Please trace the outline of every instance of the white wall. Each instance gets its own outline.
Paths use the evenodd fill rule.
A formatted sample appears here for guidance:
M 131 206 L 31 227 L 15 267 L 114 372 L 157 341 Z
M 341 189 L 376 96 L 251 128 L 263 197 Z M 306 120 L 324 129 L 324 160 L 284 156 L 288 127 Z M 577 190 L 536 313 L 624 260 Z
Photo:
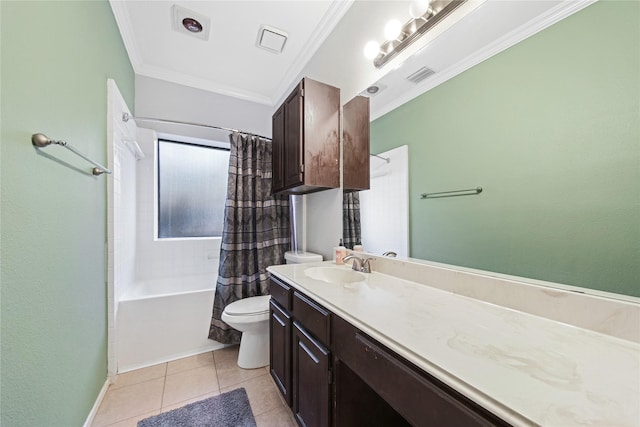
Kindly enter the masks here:
M 135 111 L 137 116 L 183 121 L 230 128 L 269 137 L 271 136 L 271 116 L 275 109 L 268 106 L 169 82 L 148 77 L 135 75 Z M 138 122 L 139 126 L 155 129 L 160 132 L 228 142 L 228 132 L 211 130 L 192 126 L 165 125 Z
M 217 274 L 219 261 L 220 239 L 171 239 L 157 240 L 154 224 L 157 217 L 156 200 L 156 182 L 155 151 L 157 147 L 155 131 L 141 128 L 138 131 L 138 143 L 145 154 L 145 158 L 137 162 L 137 217 L 136 230 L 137 234 L 136 257 L 137 262 L 136 279 L 143 280 L 190 275 L 211 274 L 213 279 Z
M 130 112 L 115 82 L 109 78 L 107 85 L 108 92 L 107 101 L 108 166 L 112 171 L 112 176 L 107 178 L 107 221 L 108 247 L 107 254 L 108 260 L 107 267 L 108 341 L 108 373 L 112 378 L 116 373 L 117 368 L 116 357 L 116 334 L 115 330 L 118 312 L 118 302 L 123 294 L 125 294 L 134 280 L 136 262 L 135 258 L 136 212 L 136 160 L 127 146 L 128 141 L 134 140 L 136 135 L 136 125 L 132 122 L 125 123 L 120 119 L 123 112 Z
M 154 222 L 156 217 L 155 204 L 155 167 L 154 158 L 156 133 L 148 129 L 140 129 L 138 142 L 146 154 L 146 158 L 138 162 L 137 201 L 137 278 L 142 280 L 147 279 L 197 274 L 217 274 L 219 259 L 220 239 L 155 240 Z M 267 106 L 173 83 L 144 76 L 136 76 L 135 85 L 135 106 L 136 116 L 189 122 L 231 128 L 270 137 L 272 108 Z M 229 132 L 191 126 L 138 122 L 139 127 L 149 128 L 164 133 L 225 142 L 229 141 Z
M 408 183 L 408 146 L 404 145 L 379 154 L 379 156 L 389 159 L 388 163 L 377 157 L 370 157 L 370 165 L 371 177 L 369 190 L 360 192 L 360 202 L 362 243 L 366 252 L 381 254 L 388 251 L 395 251 L 399 257 L 409 257 L 409 216 Z

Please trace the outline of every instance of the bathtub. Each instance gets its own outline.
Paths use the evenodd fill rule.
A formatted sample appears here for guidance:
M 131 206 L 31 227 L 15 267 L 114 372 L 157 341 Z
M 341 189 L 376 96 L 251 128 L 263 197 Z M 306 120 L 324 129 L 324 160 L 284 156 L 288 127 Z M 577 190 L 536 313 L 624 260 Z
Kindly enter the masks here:
M 155 279 L 133 283 L 119 302 L 116 321 L 116 348 L 118 371 L 120 373 L 221 348 L 223 344 L 207 339 L 214 296 L 216 275 L 201 275 Z

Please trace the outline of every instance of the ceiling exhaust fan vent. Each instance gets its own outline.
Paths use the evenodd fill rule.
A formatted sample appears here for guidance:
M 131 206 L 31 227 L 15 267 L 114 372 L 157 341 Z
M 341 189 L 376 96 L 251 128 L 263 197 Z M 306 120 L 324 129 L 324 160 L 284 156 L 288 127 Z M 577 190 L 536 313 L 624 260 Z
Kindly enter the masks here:
M 277 54 L 282 52 L 287 41 L 288 35 L 285 31 L 272 27 L 266 25 L 262 25 L 259 30 L 256 45 L 258 47 Z
M 417 84 L 418 83 L 430 76 L 436 73 L 435 72 L 435 71 L 427 67 L 422 67 L 417 71 L 410 75 L 406 77 L 406 79 L 412 82 Z

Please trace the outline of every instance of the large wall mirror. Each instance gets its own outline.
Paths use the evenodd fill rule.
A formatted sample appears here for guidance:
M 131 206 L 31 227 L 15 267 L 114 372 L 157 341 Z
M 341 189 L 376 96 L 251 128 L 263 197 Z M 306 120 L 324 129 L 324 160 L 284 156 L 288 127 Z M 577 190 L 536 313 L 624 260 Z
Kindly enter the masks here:
M 415 56 L 421 62 L 407 63 L 374 81 L 383 89 L 372 98 L 371 153 L 386 157 L 401 146 L 407 149 L 407 188 L 408 246 L 406 256 L 626 295 L 640 297 L 640 129 L 637 122 L 640 111 L 640 51 L 638 33 L 637 5 L 632 2 L 597 2 L 446 81 L 439 73 L 452 70 L 448 64 L 437 65 L 442 51 L 453 42 L 453 29 Z M 420 84 L 434 88 L 413 99 L 400 93 L 411 101 L 395 103 L 384 97 L 420 64 L 431 67 L 436 72 Z M 420 194 L 478 188 L 483 187 L 482 193 L 459 197 L 421 199 Z M 360 191 L 361 227 L 368 231 L 370 216 L 363 208 L 373 190 Z M 393 214 L 370 228 L 379 239 L 395 223 Z M 398 212 L 399 204 L 389 196 L 372 202 L 376 212 L 387 208 Z M 393 164 L 372 156 L 371 163 L 372 186 L 377 181 L 376 170 L 384 171 Z M 363 234 L 364 249 L 377 253 L 395 249 L 386 243 L 367 242 Z M 482 8 L 510 7 L 509 2 L 490 2 Z M 460 21 L 468 34 L 476 34 L 467 21 Z M 525 2 L 529 8 L 542 7 L 541 2 Z M 600 72 L 603 63 L 617 75 Z M 379 113 L 382 103 L 388 109 Z

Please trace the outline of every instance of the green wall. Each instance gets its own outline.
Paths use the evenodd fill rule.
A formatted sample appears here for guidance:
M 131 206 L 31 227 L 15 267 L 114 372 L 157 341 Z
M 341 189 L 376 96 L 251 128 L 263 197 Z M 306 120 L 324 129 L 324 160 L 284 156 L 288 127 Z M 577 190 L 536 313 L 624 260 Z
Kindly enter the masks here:
M 463 73 L 371 123 L 372 153 L 377 153 L 405 144 L 409 145 L 411 257 L 632 295 L 640 295 L 640 1 L 600 1 Z M 477 196 L 421 200 L 420 193 L 472 188 L 483 186 L 484 192 Z
M 63 139 L 99 163 L 106 164 L 106 78 L 115 78 L 129 105 L 133 107 L 134 75 L 108 1 L 4 1 L 0 2 L 1 24 L 1 217 L 1 408 L 0 424 L 4 427 L 21 426 L 82 426 L 107 378 L 106 202 L 106 175 L 97 178 L 86 174 L 90 165 L 60 146 L 50 146 L 38 154 L 30 142 L 31 133 L 42 132 L 55 139 Z

